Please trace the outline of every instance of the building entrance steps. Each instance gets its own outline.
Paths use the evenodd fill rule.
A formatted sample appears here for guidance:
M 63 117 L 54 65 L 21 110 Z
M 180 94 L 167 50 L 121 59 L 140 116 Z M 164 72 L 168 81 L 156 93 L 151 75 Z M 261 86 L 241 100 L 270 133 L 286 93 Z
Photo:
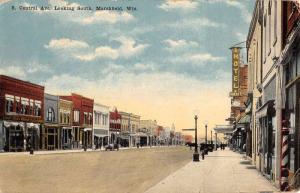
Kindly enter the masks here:
M 274 186 L 257 171 L 255 167 L 250 164 L 249 160 L 245 159 L 241 154 L 233 152 L 231 150 L 227 149 L 223 151 L 220 150 L 212 152 L 205 156 L 205 160 L 201 160 L 200 162 L 190 162 L 186 165 L 146 191 L 145 193 L 158 193 L 162 192 L 167 193 L 241 193 L 239 192 L 248 193 L 259 193 L 266 192 L 271 193 L 280 192 Z

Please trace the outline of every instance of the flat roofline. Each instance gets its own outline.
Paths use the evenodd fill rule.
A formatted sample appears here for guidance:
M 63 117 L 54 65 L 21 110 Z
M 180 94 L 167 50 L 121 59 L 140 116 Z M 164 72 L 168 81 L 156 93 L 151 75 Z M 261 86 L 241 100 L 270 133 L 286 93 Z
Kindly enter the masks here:
M 30 85 L 28 86 L 38 87 L 44 90 L 44 86 L 34 83 L 27 81 L 26 81 L 12 77 L 0 74 L 0 79 L 4 79 L 14 81 L 20 82 Z

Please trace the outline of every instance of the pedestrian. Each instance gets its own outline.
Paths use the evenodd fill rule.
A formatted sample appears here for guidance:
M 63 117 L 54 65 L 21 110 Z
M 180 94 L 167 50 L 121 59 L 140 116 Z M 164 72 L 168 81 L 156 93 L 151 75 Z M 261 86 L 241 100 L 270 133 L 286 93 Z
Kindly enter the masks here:
M 203 160 L 204 160 L 205 152 L 204 147 L 201 151 L 202 159 Z

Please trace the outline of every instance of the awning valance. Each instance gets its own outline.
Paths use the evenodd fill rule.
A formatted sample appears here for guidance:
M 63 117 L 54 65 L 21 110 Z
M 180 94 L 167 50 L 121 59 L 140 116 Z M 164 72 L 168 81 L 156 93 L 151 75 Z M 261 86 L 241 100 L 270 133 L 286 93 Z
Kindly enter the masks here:
M 101 137 L 108 137 L 108 135 L 95 134 L 93 135 L 100 138 Z
M 4 121 L 4 125 L 5 127 L 16 126 L 24 127 L 24 123 L 20 122 L 14 122 L 8 121 Z
M 31 123 L 26 123 L 27 128 L 30 128 L 39 129 L 40 124 L 39 126 L 39 124 Z
M 92 128 L 84 128 L 84 131 L 92 131 Z
M 251 116 L 247 114 L 245 116 L 241 118 L 238 122 L 238 124 L 245 124 L 250 123 Z
M 62 129 L 68 130 L 72 130 L 72 127 L 62 127 Z
M 275 107 L 273 107 L 274 105 L 274 100 L 270 100 L 264 104 L 261 108 L 256 111 L 256 118 L 259 118 L 257 119 L 267 116 L 268 112 Z

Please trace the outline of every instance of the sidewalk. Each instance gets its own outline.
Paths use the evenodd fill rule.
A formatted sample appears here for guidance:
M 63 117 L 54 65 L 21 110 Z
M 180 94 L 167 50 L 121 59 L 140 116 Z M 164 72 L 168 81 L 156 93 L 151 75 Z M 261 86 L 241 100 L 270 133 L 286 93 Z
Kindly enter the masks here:
M 266 192 L 271 193 L 279 191 L 256 170 L 254 166 L 250 165 L 248 161 L 244 159 L 242 155 L 228 150 L 222 151 L 220 150 L 208 153 L 210 154 L 204 158 L 206 159 L 199 162 L 192 162 L 192 161 L 166 178 L 156 185 L 146 191 L 145 193 L 158 193 L 162 192 L 167 193 L 242 193 L 259 193 Z
M 100 149 L 102 150 L 98 149 L 87 149 L 87 151 L 84 151 L 84 149 L 80 149 L 64 150 L 50 150 L 34 151 L 34 155 L 41 155 L 56 154 L 60 154 L 75 153 L 92 152 L 96 152 L 105 151 L 105 148 Z M 136 147 L 125 147 L 119 148 L 120 151 L 127 150 L 133 150 L 138 149 L 136 150 L 143 149 L 155 148 L 172 147 L 176 147 L 175 145 L 173 146 L 146 146 L 138 148 Z M 0 152 L 0 156 L 15 155 L 30 155 L 29 151 L 25 151 L 27 152 Z M 109 149 L 108 151 L 110 151 Z M 116 149 L 115 151 L 117 151 Z

